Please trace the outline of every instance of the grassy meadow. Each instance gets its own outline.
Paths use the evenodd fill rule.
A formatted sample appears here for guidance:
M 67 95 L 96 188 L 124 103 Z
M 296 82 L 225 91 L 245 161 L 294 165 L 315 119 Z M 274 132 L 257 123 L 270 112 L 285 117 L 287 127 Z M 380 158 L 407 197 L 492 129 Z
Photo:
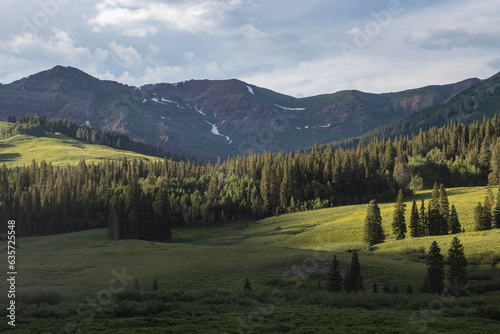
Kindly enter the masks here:
M 448 189 L 449 201 L 457 207 L 460 221 L 467 232 L 459 234 L 469 260 L 476 265 L 470 267 L 470 297 L 459 298 L 418 293 L 426 271 L 423 254 L 436 239 L 443 253 L 447 253 L 452 236 L 429 237 L 397 241 L 391 233 L 392 203 L 380 205 L 387 241 L 368 254 L 361 241 L 367 205 L 361 205 L 287 214 L 258 221 L 239 221 L 215 228 L 174 230 L 174 243 L 169 244 L 135 240 L 112 241 L 108 239 L 106 230 L 98 229 L 63 235 L 20 238 L 17 245 L 17 333 L 354 333 L 498 333 L 500 329 L 500 268 L 500 230 L 473 233 L 473 207 L 486 196 L 486 187 Z M 399 294 L 366 291 L 355 294 L 333 294 L 326 291 L 328 267 L 333 253 L 337 255 L 343 268 L 349 264 L 351 249 L 359 249 L 361 267 L 365 288 L 371 289 L 375 280 L 380 291 L 384 282 L 399 286 Z M 416 199 L 430 199 L 430 190 L 415 194 Z M 0 332 L 14 332 L 4 320 L 0 325 Z M 244 281 L 248 277 L 252 285 L 252 291 L 244 291 Z M 414 294 L 405 294 L 408 283 L 413 287 Z M 411 204 L 412 198 L 407 200 L 407 222 Z M 159 289 L 154 292 L 152 286 L 156 277 Z M 2 305 L 7 305 L 6 294 L 1 294 Z M 4 280 L 0 286 L 3 292 L 8 290 Z M 4 240 L 1 248 L 6 250 Z
M 114 149 L 106 146 L 89 144 L 79 141 L 58 133 L 54 134 L 46 132 L 46 136 L 37 138 L 32 136 L 21 134 L 15 135 L 9 138 L 0 140 L 0 165 L 5 163 L 8 168 L 13 168 L 17 166 L 30 165 L 33 159 L 38 162 L 44 160 L 48 162 L 51 161 L 53 166 L 77 165 L 84 158 L 88 163 L 92 162 L 97 163 L 105 159 L 114 160 L 122 160 L 125 156 L 128 159 L 142 159 L 146 161 L 155 160 L 159 158 L 144 155 L 137 153 Z

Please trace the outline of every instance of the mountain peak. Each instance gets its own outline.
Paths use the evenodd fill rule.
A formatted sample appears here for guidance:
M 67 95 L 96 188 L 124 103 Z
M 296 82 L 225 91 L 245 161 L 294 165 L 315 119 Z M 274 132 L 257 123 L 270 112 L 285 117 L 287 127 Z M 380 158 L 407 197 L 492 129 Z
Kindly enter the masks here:
M 497 73 L 489 78 L 488 79 L 500 78 L 500 72 Z
M 100 80 L 74 67 L 56 66 L 50 69 L 9 84 L 0 86 L 0 119 L 7 119 L 10 114 L 40 114 L 50 118 L 67 119 L 80 124 L 90 123 L 95 127 L 112 131 L 117 131 L 162 147 L 167 152 L 192 155 L 205 160 L 216 160 L 218 156 L 226 156 L 266 150 L 287 151 L 310 147 L 315 143 L 324 144 L 360 135 L 379 126 L 398 120 L 423 109 L 443 103 L 470 86 L 479 79 L 469 79 L 458 83 L 441 86 L 430 86 L 401 92 L 382 94 L 369 94 L 353 89 L 335 93 L 299 99 L 279 93 L 235 79 L 221 80 L 190 80 L 174 84 L 162 83 L 132 87 L 112 81 Z

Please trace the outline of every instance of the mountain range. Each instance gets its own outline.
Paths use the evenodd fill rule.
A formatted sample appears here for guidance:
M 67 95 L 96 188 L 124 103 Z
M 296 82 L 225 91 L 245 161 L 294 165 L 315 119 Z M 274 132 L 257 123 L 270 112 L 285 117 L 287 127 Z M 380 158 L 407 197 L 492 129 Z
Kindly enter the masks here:
M 237 80 L 192 80 L 173 84 L 163 83 L 134 87 L 111 81 L 100 80 L 72 67 L 57 66 L 52 69 L 35 74 L 8 84 L 0 85 L 0 119 L 6 119 L 11 115 L 40 114 L 50 118 L 66 119 L 110 131 L 116 131 L 161 147 L 167 152 L 195 157 L 201 160 L 215 160 L 219 157 L 269 150 L 285 152 L 363 135 L 377 128 L 423 115 L 429 119 L 451 104 L 456 107 L 456 101 L 463 101 L 461 109 L 468 117 L 472 113 L 478 113 L 486 100 L 496 105 L 500 91 L 495 83 L 500 79 L 500 73 L 486 80 L 470 79 L 449 85 L 431 86 L 393 93 L 373 94 L 352 90 L 303 98 L 289 96 Z M 445 120 L 457 119 L 459 113 L 448 112 Z

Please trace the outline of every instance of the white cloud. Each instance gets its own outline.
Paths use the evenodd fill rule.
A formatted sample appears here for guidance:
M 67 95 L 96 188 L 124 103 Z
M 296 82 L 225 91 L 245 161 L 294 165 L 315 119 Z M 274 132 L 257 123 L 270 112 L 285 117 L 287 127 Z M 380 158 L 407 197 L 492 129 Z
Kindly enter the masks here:
M 4 33 L 0 38 L 0 81 L 5 83 L 59 64 L 77 67 L 95 76 L 134 85 L 158 82 L 174 82 L 192 79 L 220 79 L 235 78 L 291 95 L 312 95 L 353 88 L 374 92 L 392 91 L 432 84 L 448 83 L 471 77 L 486 77 L 499 71 L 500 37 L 500 3 L 496 0 L 480 0 L 473 2 L 467 0 L 402 2 L 402 11 L 391 16 L 389 23 L 377 29 L 366 45 L 357 47 L 354 39 L 376 20 L 371 13 L 387 10 L 388 0 L 353 0 L 349 2 L 337 0 L 318 0 L 307 2 L 296 0 L 147 0 L 92 0 L 61 6 L 57 15 L 50 16 L 46 25 L 34 32 L 24 28 L 27 21 L 44 9 L 35 2 L 28 4 L 7 0 L 0 4 L 0 28 Z M 345 42 L 357 48 L 348 63 L 340 48 Z
M 177 31 L 184 31 L 192 33 L 201 32 L 215 32 L 215 29 L 224 18 L 226 14 L 242 4 L 242 1 L 235 0 L 228 2 L 224 2 L 211 0 L 201 1 L 185 1 L 173 3 L 165 3 L 157 1 L 135 0 L 121 0 L 117 1 L 109 0 L 103 0 L 95 6 L 97 15 L 89 20 L 94 32 L 101 32 L 106 29 L 114 29 L 124 35 L 144 37 L 158 34 L 161 29 L 167 29 Z
M 132 47 L 126 47 L 114 41 L 110 43 L 109 47 L 112 52 L 117 64 L 125 68 L 130 69 L 138 69 L 142 67 L 143 59 L 137 50 Z

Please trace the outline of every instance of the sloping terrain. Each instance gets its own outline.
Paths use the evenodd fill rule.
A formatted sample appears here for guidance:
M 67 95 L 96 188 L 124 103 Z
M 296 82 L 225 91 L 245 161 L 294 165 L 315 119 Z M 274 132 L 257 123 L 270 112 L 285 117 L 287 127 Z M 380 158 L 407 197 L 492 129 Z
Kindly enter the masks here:
M 472 79 L 444 86 L 431 86 L 397 93 L 373 94 L 352 90 L 299 99 L 281 94 L 236 80 L 211 81 L 207 80 L 194 80 L 173 84 L 164 83 L 139 87 L 133 87 L 110 81 L 102 81 L 74 68 L 58 66 L 50 70 L 45 71 L 0 87 L 0 119 L 6 120 L 10 115 L 41 114 L 49 118 L 67 119 L 81 124 L 86 123 L 99 128 L 123 133 L 161 147 L 167 152 L 195 156 L 200 159 L 212 159 L 246 153 L 250 150 L 260 152 L 267 149 L 286 151 L 310 147 L 315 143 L 326 143 L 360 135 L 379 126 L 391 123 L 424 108 L 441 104 L 480 80 Z
M 82 142 L 60 134 L 54 134 L 46 132 L 44 137 L 35 137 L 23 134 L 18 134 L 8 138 L 0 140 L 0 165 L 5 163 L 7 167 L 12 168 L 17 166 L 30 165 L 33 159 L 38 162 L 42 161 L 51 162 L 53 166 L 65 166 L 69 164 L 75 165 L 83 159 L 88 163 L 92 162 L 96 163 L 105 159 L 113 160 L 132 159 L 141 159 L 147 161 L 153 161 L 160 158 L 143 155 L 138 153 L 115 149 L 106 146 L 86 144 Z M 4 127 L 13 126 L 10 123 L 0 122 L 0 133 Z

